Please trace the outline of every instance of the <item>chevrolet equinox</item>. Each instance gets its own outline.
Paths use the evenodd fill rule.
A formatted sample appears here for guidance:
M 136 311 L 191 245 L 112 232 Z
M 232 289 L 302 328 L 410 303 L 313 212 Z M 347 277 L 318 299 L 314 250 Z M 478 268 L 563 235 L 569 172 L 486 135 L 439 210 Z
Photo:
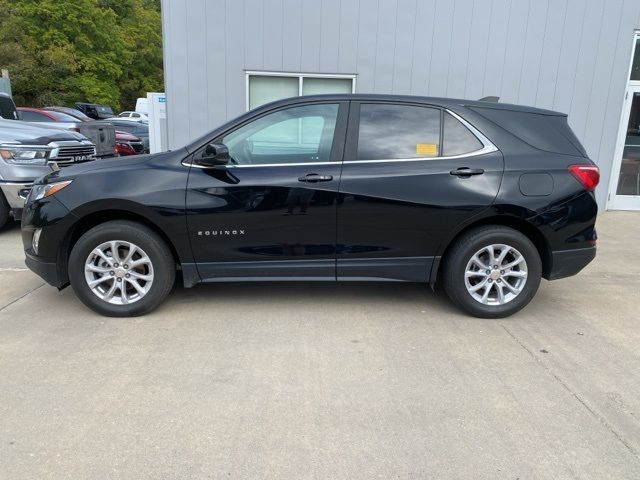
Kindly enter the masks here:
M 70 283 L 78 298 L 97 313 L 110 316 L 143 315 L 158 306 L 171 290 L 177 274 L 185 288 L 203 282 L 271 281 L 397 281 L 433 284 L 439 279 L 452 302 L 473 316 L 494 318 L 512 315 L 530 302 L 542 278 L 552 280 L 576 274 L 595 257 L 597 206 L 593 195 L 600 173 L 568 125 L 566 114 L 529 107 L 479 101 L 381 95 L 320 95 L 281 100 L 246 113 L 176 151 L 89 163 L 55 171 L 37 181 L 27 198 L 22 217 L 22 235 L 28 267 L 60 290 Z

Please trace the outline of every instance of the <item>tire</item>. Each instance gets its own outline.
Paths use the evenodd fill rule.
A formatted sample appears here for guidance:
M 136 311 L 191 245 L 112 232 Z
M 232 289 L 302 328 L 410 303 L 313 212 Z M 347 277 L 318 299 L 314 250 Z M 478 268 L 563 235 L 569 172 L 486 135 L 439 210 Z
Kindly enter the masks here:
M 7 201 L 2 192 L 0 192 L 0 229 L 2 229 L 10 219 L 10 208 Z
M 78 297 L 89 308 L 102 315 L 114 317 L 129 317 L 143 315 L 152 311 L 162 302 L 171 290 L 175 281 L 176 267 L 173 256 L 167 245 L 154 231 L 139 223 L 125 220 L 105 222 L 86 232 L 73 247 L 69 258 L 68 269 L 71 286 Z M 113 262 L 115 250 L 121 263 Z M 93 288 L 89 286 L 89 281 L 94 282 Z
M 462 235 L 452 246 L 446 255 L 443 265 L 443 285 L 447 294 L 454 304 L 471 315 L 482 318 L 501 318 L 509 316 L 524 308 L 536 294 L 541 279 L 542 267 L 539 252 L 530 240 L 520 232 L 510 228 L 501 226 L 486 226 L 474 229 Z M 490 266 L 491 257 L 494 264 Z

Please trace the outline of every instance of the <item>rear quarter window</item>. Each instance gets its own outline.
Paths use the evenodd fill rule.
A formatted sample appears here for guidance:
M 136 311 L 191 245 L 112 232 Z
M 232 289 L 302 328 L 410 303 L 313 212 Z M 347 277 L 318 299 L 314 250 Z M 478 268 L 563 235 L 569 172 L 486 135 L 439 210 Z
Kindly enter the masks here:
M 477 137 L 464 125 L 450 114 L 445 112 L 444 117 L 443 142 L 443 156 L 454 156 L 467 154 L 482 149 L 483 145 Z

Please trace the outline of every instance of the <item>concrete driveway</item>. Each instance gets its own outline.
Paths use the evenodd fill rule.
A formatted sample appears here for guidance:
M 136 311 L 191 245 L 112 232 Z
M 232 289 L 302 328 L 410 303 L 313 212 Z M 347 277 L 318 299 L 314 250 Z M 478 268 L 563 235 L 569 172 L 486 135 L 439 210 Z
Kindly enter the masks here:
M 0 477 L 8 479 L 199 479 L 203 478 L 436 479 L 640 479 L 640 214 L 606 213 L 599 218 L 600 248 L 596 261 L 577 277 L 542 285 L 530 307 L 512 318 L 498 321 L 469 318 L 451 307 L 443 294 L 412 284 L 239 284 L 200 286 L 189 290 L 176 289 L 162 308 L 147 317 L 132 319 L 101 318 L 82 306 L 69 288 L 59 293 L 24 268 L 18 228 L 0 231 Z

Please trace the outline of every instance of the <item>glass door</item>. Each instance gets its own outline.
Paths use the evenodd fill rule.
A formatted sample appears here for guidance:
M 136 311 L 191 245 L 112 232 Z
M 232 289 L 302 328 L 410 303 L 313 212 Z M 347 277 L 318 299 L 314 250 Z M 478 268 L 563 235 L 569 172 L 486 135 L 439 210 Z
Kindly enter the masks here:
M 612 196 L 609 208 L 629 210 L 640 210 L 640 86 L 629 86 L 624 110 L 626 121 L 622 122 L 625 127 L 621 133 L 617 153 L 621 155 L 617 177 L 614 176 L 616 183 L 612 183 Z

